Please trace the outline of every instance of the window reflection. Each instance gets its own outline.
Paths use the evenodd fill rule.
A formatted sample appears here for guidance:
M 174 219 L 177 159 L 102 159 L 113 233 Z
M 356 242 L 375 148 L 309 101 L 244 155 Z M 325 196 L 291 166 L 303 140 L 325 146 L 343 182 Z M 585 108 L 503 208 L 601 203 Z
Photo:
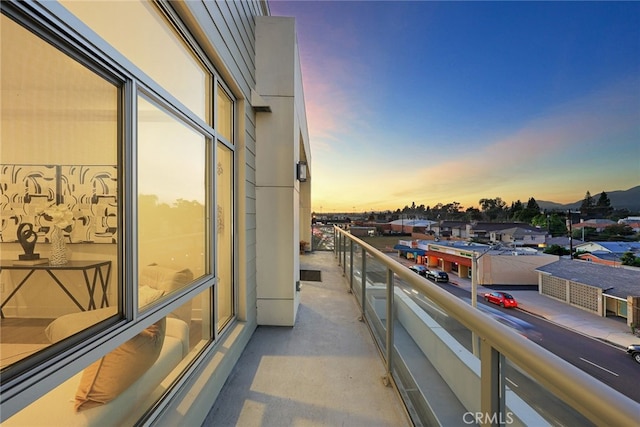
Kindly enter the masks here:
M 217 152 L 217 182 L 216 186 L 217 194 L 217 210 L 216 214 L 217 228 L 217 275 L 218 279 L 217 288 L 218 314 L 217 321 L 219 331 L 231 319 L 234 313 L 233 280 L 233 191 L 233 152 L 221 143 L 218 143 Z
M 152 2 L 131 0 L 118 2 L 63 0 L 63 5 L 86 23 L 103 38 L 170 92 L 202 119 L 209 121 L 209 112 L 210 80 L 209 73 L 163 16 Z
M 167 114 L 143 98 L 139 98 L 138 147 L 138 213 L 139 271 L 152 264 L 181 271 L 188 269 L 195 279 L 205 274 L 205 261 L 206 249 L 205 222 L 206 218 L 205 201 L 206 180 L 205 169 L 206 162 L 205 137 Z
M 221 86 L 218 84 L 217 91 L 216 130 L 219 136 L 225 138 L 228 142 L 233 143 L 232 135 L 233 121 L 233 104 L 232 100 Z

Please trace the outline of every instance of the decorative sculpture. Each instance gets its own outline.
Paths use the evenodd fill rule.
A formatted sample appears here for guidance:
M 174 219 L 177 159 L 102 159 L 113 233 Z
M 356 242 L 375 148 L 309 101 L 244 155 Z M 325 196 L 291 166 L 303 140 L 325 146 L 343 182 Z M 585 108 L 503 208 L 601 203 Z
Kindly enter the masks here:
M 34 232 L 32 223 L 23 223 L 18 226 L 17 232 L 17 238 L 25 253 L 19 255 L 19 260 L 36 260 L 40 258 L 40 255 L 34 252 L 35 245 L 37 241 L 38 237 L 36 232 Z

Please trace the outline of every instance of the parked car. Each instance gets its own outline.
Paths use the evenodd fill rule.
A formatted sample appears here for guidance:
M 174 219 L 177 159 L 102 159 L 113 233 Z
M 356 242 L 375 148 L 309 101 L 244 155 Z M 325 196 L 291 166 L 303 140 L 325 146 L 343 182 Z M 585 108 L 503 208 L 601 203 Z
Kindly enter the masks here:
M 630 354 L 633 359 L 638 363 L 640 363 L 640 344 L 632 344 L 627 347 L 627 353 Z
M 441 271 L 432 270 L 428 269 L 426 274 L 427 278 L 428 278 L 436 282 L 445 282 L 445 283 L 449 281 L 448 273 Z
M 424 265 L 416 264 L 411 266 L 408 268 L 422 276 L 426 276 L 428 270 Z
M 501 307 L 512 308 L 517 308 L 518 304 L 515 298 L 511 294 L 504 292 L 492 292 L 490 293 L 486 293 L 484 296 L 485 301 L 496 304 L 500 305 Z

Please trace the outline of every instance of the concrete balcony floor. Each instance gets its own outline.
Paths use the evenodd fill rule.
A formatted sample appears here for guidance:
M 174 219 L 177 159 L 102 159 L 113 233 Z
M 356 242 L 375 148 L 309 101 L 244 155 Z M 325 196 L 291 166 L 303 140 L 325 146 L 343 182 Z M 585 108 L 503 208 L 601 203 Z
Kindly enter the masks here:
M 399 427 L 412 425 L 401 401 L 394 388 L 383 385 L 385 369 L 381 356 L 366 325 L 358 320 L 359 308 L 355 298 L 348 291 L 348 285 L 332 252 L 317 252 L 301 255 L 301 269 L 321 271 L 321 281 L 301 281 L 301 299 L 295 327 L 259 326 L 252 337 L 204 422 L 203 426 L 281 427 L 288 426 L 336 426 L 365 427 L 380 426 Z

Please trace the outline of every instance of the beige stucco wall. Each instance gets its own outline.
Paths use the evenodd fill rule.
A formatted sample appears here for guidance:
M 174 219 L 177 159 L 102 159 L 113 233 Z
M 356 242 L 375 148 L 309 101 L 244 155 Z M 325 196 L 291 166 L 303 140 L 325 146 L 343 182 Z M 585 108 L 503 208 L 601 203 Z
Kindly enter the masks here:
M 544 265 L 557 261 L 557 256 L 544 254 L 530 255 L 498 255 L 488 254 L 478 259 L 478 283 L 481 285 L 500 285 L 504 284 L 523 285 L 536 285 L 538 282 L 538 274 L 535 269 Z
M 269 105 L 271 112 L 256 113 L 256 212 L 257 238 L 256 242 L 257 262 L 257 324 L 291 326 L 295 323 L 299 300 L 299 242 L 304 239 L 310 242 L 310 235 L 305 233 L 306 228 L 310 228 L 310 180 L 301 184 L 297 179 L 297 163 L 305 159 L 310 165 L 310 151 L 299 61 L 294 19 L 285 17 L 256 17 L 256 93 Z M 301 215 L 308 225 L 302 232 Z

